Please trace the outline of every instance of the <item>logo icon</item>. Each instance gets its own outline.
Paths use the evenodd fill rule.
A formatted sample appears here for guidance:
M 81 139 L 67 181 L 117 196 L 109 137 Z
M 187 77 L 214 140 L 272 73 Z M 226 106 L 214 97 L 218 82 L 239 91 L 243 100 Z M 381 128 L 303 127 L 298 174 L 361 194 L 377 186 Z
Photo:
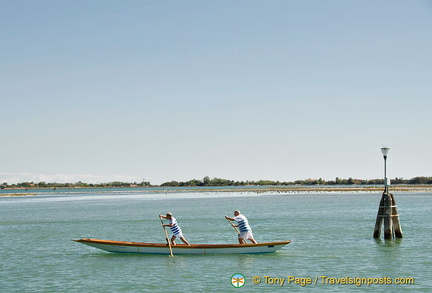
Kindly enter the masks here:
M 244 286 L 245 282 L 245 278 L 244 275 L 237 273 L 238 274 L 234 274 L 231 278 L 231 282 L 232 286 L 236 288 L 240 288 Z

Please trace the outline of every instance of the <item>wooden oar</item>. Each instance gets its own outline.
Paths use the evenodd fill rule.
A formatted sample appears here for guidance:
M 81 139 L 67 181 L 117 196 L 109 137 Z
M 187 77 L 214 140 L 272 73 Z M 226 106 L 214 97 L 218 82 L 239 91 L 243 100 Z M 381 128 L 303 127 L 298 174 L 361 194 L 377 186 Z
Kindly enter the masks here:
M 227 220 L 231 225 L 237 233 L 237 234 L 241 234 L 240 233 L 236 226 L 234 225 L 233 224 L 228 218 L 226 218 Z M 242 241 L 245 245 L 247 243 L 245 239 L 242 239 Z
M 162 225 L 164 225 L 162 217 L 159 217 L 164 231 L 166 238 L 167 243 L 169 247 L 170 252 L 170 256 L 174 257 L 172 256 L 175 256 L 173 254 L 171 245 L 168 234 L 164 226 Z

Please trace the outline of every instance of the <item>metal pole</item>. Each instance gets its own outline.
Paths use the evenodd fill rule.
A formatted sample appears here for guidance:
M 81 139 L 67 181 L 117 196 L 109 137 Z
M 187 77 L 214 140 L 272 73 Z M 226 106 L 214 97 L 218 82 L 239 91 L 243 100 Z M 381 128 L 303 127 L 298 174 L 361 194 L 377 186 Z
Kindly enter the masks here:
M 386 173 L 386 161 L 387 157 L 388 156 L 384 155 L 384 177 L 385 193 L 389 192 L 388 191 L 388 183 Z

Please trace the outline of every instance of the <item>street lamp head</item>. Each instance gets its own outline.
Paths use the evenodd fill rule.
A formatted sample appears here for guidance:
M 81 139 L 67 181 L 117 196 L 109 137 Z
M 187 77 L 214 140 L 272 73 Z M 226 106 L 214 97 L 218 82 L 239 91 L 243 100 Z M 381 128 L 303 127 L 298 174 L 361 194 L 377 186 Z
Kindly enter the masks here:
M 388 154 L 389 148 L 387 147 L 382 147 L 381 150 L 384 157 L 385 159 L 387 156 L 387 152 Z

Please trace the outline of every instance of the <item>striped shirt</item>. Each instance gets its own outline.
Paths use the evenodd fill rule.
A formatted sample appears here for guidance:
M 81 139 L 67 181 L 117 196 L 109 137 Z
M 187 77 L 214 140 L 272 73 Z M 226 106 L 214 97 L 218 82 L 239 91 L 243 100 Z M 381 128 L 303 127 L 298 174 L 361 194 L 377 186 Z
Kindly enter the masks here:
M 181 229 L 176 220 L 174 217 L 171 217 L 170 222 L 170 224 L 174 224 L 172 225 L 174 226 L 170 227 L 171 231 L 174 235 L 177 235 L 182 233 Z
M 249 226 L 247 218 L 241 214 L 235 217 L 234 216 L 234 220 L 238 223 L 238 227 L 240 232 L 245 232 L 252 231 L 251 227 Z

